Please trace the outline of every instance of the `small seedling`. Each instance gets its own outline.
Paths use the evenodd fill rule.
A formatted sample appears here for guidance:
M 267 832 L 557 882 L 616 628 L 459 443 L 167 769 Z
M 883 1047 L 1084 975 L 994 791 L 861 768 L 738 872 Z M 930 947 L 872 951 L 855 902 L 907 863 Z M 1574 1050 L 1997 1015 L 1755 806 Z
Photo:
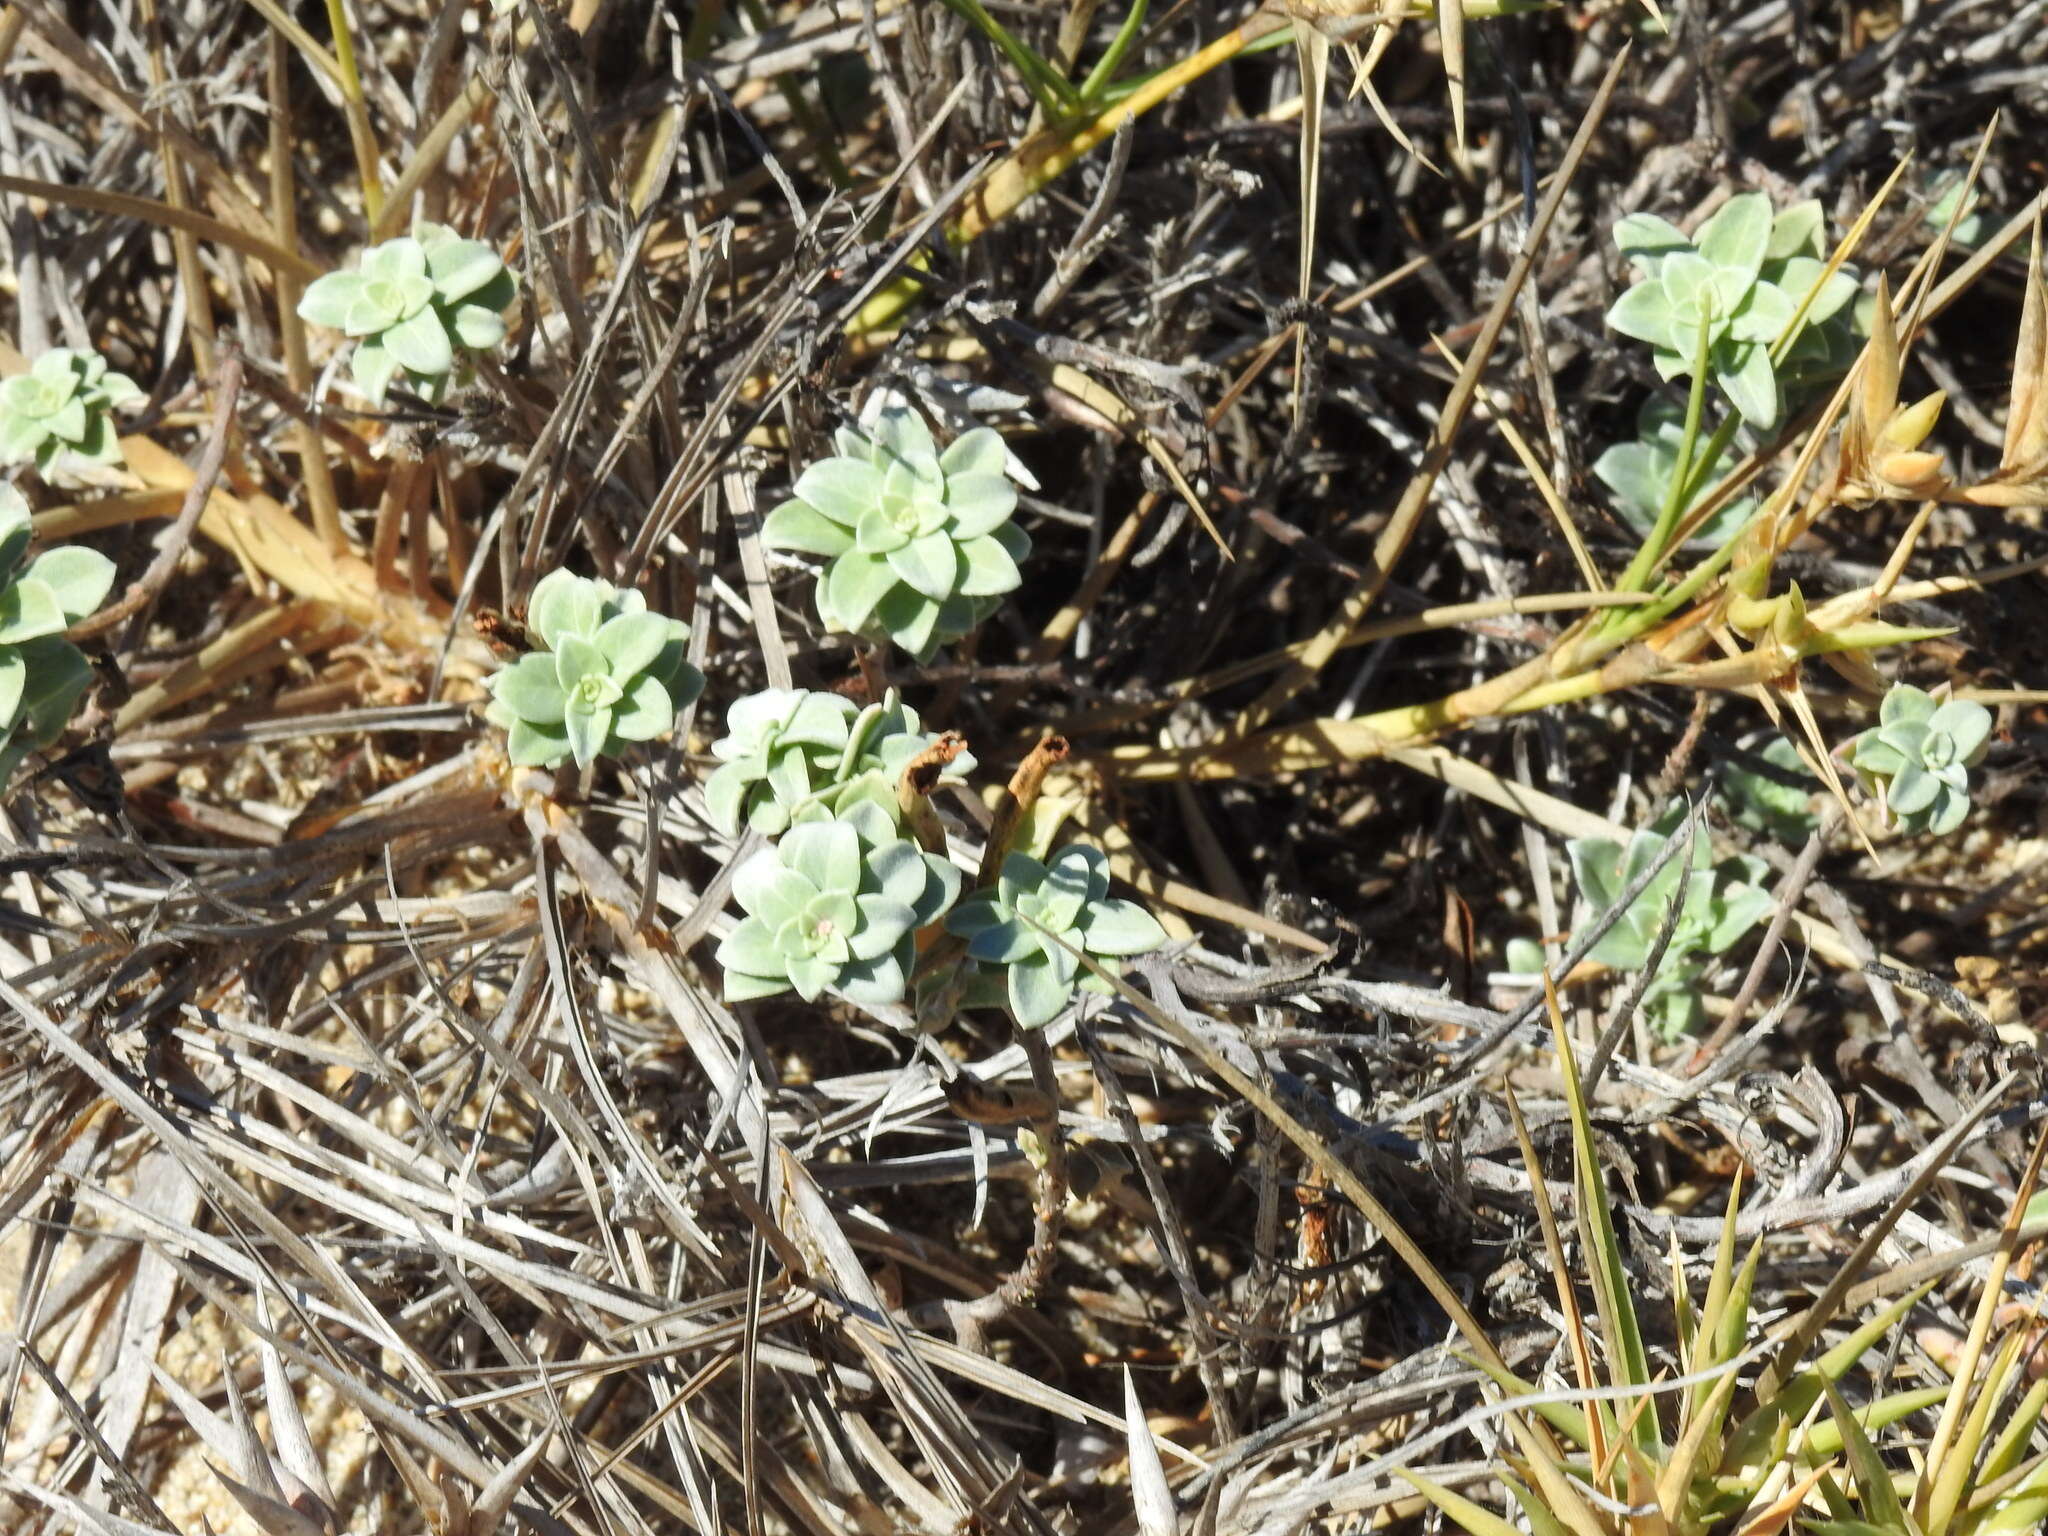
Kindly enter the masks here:
M 1136 903 L 1109 896 L 1108 860 L 1099 848 L 1071 843 L 1046 863 L 1017 852 L 1006 857 L 996 886 L 975 892 L 948 915 L 947 931 L 968 941 L 967 961 L 984 968 L 969 986 L 965 1000 L 971 1006 L 996 986 L 1018 1026 L 1041 1027 L 1059 1015 L 1079 988 L 1106 995 L 1114 990 L 1092 971 L 1083 970 L 1080 955 L 1107 962 L 1148 951 L 1166 942 L 1166 934 L 1156 919 Z
M 28 561 L 33 524 L 25 500 L 13 486 L 0 486 L 0 781 L 7 776 L 29 750 L 50 744 L 62 731 L 91 680 L 92 668 L 80 649 L 63 638 L 63 632 L 96 610 L 109 592 L 115 575 L 113 563 L 96 551 L 76 545 L 47 550 Z
M 740 1001 L 795 990 L 807 1003 L 828 992 L 864 1008 L 891 1005 L 903 1000 L 916 959 L 916 931 L 936 921 L 959 895 L 960 875 L 950 862 L 901 837 L 893 820 L 879 807 L 864 801 L 840 817 L 793 826 L 776 845 L 753 856 L 735 875 L 733 891 L 747 915 L 718 948 L 726 1001 Z
M 143 397 L 140 388 L 126 376 L 108 369 L 105 359 L 92 352 L 59 348 L 41 353 L 27 372 L 0 383 L 0 463 L 17 464 L 33 461 L 39 471 L 47 473 L 60 457 L 71 456 L 90 464 L 113 464 L 122 458 L 111 412 Z
M 1761 760 L 1755 767 L 1733 760 L 1724 768 L 1720 780 L 1721 799 L 1731 820 L 1739 826 L 1789 844 L 1802 843 L 1820 823 L 1811 805 L 1817 783 L 1792 742 L 1784 736 L 1774 736 L 1753 755 Z
M 1684 873 L 1685 884 L 1676 926 L 1641 1003 L 1665 1040 L 1676 1039 L 1695 1026 L 1701 1014 L 1697 984 L 1705 969 L 1705 959 L 1726 952 L 1771 909 L 1771 896 L 1762 888 L 1769 866 L 1754 856 L 1736 854 L 1715 864 L 1703 833 L 1694 839 L 1688 872 L 1683 854 L 1669 860 L 1589 953 L 1591 958 L 1621 971 L 1636 971 L 1648 963 Z M 1678 817 L 1669 816 L 1633 835 L 1625 846 L 1610 839 L 1576 839 L 1566 845 L 1582 895 L 1597 918 L 1614 909 L 1622 893 L 1655 863 L 1678 830 Z
M 1960 827 L 1969 810 L 1968 769 L 1983 759 L 1993 722 L 1991 713 L 1979 703 L 1950 699 L 1943 701 L 1923 689 L 1902 683 L 1893 685 L 1880 706 L 1880 724 L 1854 740 L 1849 760 L 1901 830 L 1946 835 Z
M 834 437 L 840 454 L 807 467 L 794 485 L 794 499 L 775 509 L 764 522 L 761 537 L 770 548 L 821 555 L 829 561 L 817 584 L 817 611 L 829 630 L 891 640 L 922 662 L 981 623 L 1021 581 L 1019 564 L 1029 551 L 1029 537 L 1010 521 L 1017 502 L 1001 436 L 989 428 L 971 429 L 941 453 L 922 419 L 913 411 L 894 407 L 879 413 L 870 434 L 843 428 Z
M 1799 204 L 1774 217 L 1764 193 L 1734 196 L 1690 238 L 1663 219 L 1645 213 L 1626 216 L 1613 227 L 1617 246 L 1642 276 L 1611 308 L 1607 322 L 1621 333 L 1652 344 L 1657 372 L 1667 380 L 1691 374 L 1704 330 L 1708 372 L 1750 426 L 1761 431 L 1775 427 L 1783 411 L 1782 367 L 1773 361 L 1772 345 L 1792 327 L 1802 301 L 1818 285 L 1784 365 L 1803 369 L 1832 359 L 1838 345 L 1826 332 L 1857 295 L 1857 279 L 1845 268 L 1823 278 L 1822 212 L 1817 201 Z
M 508 755 L 516 765 L 553 768 L 571 756 L 585 769 L 600 756 L 616 756 L 628 743 L 649 741 L 671 730 L 677 714 L 703 690 L 703 676 L 687 659 L 688 625 L 647 610 L 644 594 L 620 590 L 608 582 L 557 570 L 534 587 L 527 622 L 547 649 L 528 654 L 487 680 L 492 698 L 485 717 L 508 732 Z
M 381 406 L 392 383 L 402 377 L 406 386 L 433 403 L 464 377 L 458 365 L 465 355 L 489 351 L 505 339 L 504 312 L 517 296 L 514 276 L 490 245 L 463 238 L 441 225 L 421 224 L 418 234 L 387 241 L 363 253 L 360 271 L 328 273 L 308 286 L 297 308 L 301 318 L 359 339 L 351 369 L 358 387 L 373 405 Z

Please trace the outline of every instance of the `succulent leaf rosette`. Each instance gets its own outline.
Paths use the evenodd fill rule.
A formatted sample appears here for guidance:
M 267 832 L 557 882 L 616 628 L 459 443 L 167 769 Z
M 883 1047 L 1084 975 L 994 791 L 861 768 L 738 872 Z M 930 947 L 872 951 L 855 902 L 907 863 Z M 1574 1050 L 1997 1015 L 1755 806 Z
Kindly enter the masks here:
M 31 515 L 21 494 L 11 486 L 0 486 L 0 777 L 4 777 L 30 748 L 48 745 L 62 732 L 92 677 L 91 666 L 79 649 L 63 638 L 63 632 L 95 611 L 107 596 L 115 575 L 113 563 L 95 550 L 73 545 L 45 550 L 31 561 L 26 557 L 32 536 Z
M 1045 863 L 1020 852 L 1007 855 L 996 886 L 973 893 L 948 914 L 947 931 L 968 940 L 967 957 L 990 979 L 1002 976 L 1004 1001 L 1018 1026 L 1037 1029 L 1057 1018 L 1079 988 L 1107 995 L 1113 989 L 1082 965 L 1079 953 L 1107 962 L 1151 951 L 1167 941 L 1159 921 L 1137 903 L 1109 896 L 1109 863 L 1102 851 L 1086 844 L 1069 844 Z
M 1945 835 L 1959 828 L 1971 804 L 1967 771 L 1985 755 L 1993 722 L 1991 712 L 1976 702 L 1951 699 L 1944 701 L 1910 684 L 1895 684 L 1880 705 L 1879 725 L 1856 738 L 1850 753 L 1851 762 L 1902 830 Z
M 516 280 L 494 249 L 436 224 L 421 224 L 417 234 L 387 241 L 364 252 L 359 271 L 330 273 L 309 284 L 297 308 L 301 318 L 358 339 L 351 370 L 358 386 L 373 405 L 381 406 L 392 383 L 399 378 L 428 401 L 438 401 L 456 376 L 461 357 L 494 349 L 507 334 L 503 313 L 516 297 Z
M 1705 959 L 1728 951 L 1771 910 L 1772 898 L 1764 887 L 1769 865 L 1752 855 L 1734 855 L 1715 863 L 1703 831 L 1693 841 L 1689 869 L 1683 853 L 1671 858 L 1593 948 L 1589 957 L 1623 972 L 1638 970 L 1648 962 L 1681 879 L 1685 881 L 1679 916 L 1656 973 L 1643 995 L 1642 1007 L 1665 1039 L 1675 1039 L 1697 1024 L 1702 1012 L 1697 994 Z M 1675 815 L 1634 833 L 1625 846 L 1611 839 L 1575 839 L 1566 844 L 1579 888 L 1596 920 L 1614 908 L 1627 888 L 1656 863 L 1680 828 Z
M 777 836 L 795 821 L 831 818 L 861 801 L 873 802 L 898 819 L 898 786 L 905 768 L 937 739 L 922 730 L 919 715 L 891 690 L 883 702 L 857 710 L 851 700 L 826 692 L 769 689 L 737 700 L 729 710 L 727 734 L 710 748 L 722 764 L 705 783 L 706 804 L 714 824 L 732 836 L 743 823 L 766 836 Z M 973 756 L 962 751 L 941 773 L 939 782 L 959 782 L 975 767 Z
M 0 463 L 17 464 L 33 460 L 39 471 L 48 472 L 59 458 L 69 455 L 92 464 L 115 464 L 121 457 L 111 412 L 142 397 L 142 390 L 128 377 L 108 369 L 105 359 L 92 352 L 60 348 L 42 352 L 27 372 L 0 383 Z
M 902 837 L 885 811 L 864 802 L 842 817 L 794 825 L 776 844 L 749 859 L 734 876 L 733 893 L 747 914 L 717 949 L 727 1002 L 759 998 L 793 990 L 808 1003 L 829 992 L 861 1008 L 894 1005 L 904 998 L 916 960 L 915 932 L 934 922 L 959 895 L 960 874 L 949 862 Z
M 687 624 L 647 610 L 643 593 L 558 570 L 536 585 L 528 607 L 528 626 L 547 648 L 527 654 L 486 681 L 492 696 L 485 718 L 507 731 L 509 756 L 516 765 L 552 768 L 571 757 L 585 769 L 600 756 L 616 756 L 630 743 L 652 740 L 672 730 L 677 713 L 702 691 L 703 675 L 686 660 Z
M 1703 326 L 1708 334 L 1708 371 L 1750 427 L 1768 431 L 1782 416 L 1784 373 L 1822 370 L 1841 354 L 1848 339 L 1846 311 L 1859 290 L 1854 273 L 1844 267 L 1825 277 L 1824 217 L 1818 201 L 1803 202 L 1775 215 L 1765 193 L 1735 195 L 1690 238 L 1662 218 L 1647 214 L 1628 215 L 1613 227 L 1617 247 L 1642 276 L 1610 309 L 1607 323 L 1623 334 L 1650 344 L 1659 375 L 1667 380 L 1692 373 Z M 1797 317 L 1801 328 L 1781 370 L 1771 362 L 1771 346 Z M 1818 291 L 1802 317 L 1798 307 L 1817 283 Z
M 712 754 L 722 762 L 705 783 L 706 804 L 713 823 L 732 836 L 743 823 L 770 838 L 788 828 L 793 811 L 835 780 L 843 760 L 856 707 L 850 699 L 828 692 L 769 688 L 736 700 L 728 710 L 726 735 L 712 744 Z
M 976 627 L 1021 583 L 1020 563 L 1030 550 L 1029 537 L 1010 521 L 1018 501 L 1001 436 L 990 428 L 970 429 L 941 453 L 924 421 L 914 411 L 893 406 L 879 413 L 868 433 L 843 428 L 834 436 L 839 454 L 807 467 L 794 485 L 794 499 L 773 510 L 763 525 L 762 538 L 772 548 L 827 557 L 815 594 L 819 615 L 829 630 L 892 640 L 921 662 Z

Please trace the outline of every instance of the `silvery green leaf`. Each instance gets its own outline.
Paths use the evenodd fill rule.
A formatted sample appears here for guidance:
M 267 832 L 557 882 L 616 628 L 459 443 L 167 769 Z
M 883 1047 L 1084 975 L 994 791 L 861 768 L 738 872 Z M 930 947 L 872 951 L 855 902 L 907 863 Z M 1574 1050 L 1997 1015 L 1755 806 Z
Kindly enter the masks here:
M 1986 743 L 1994 722 L 1991 712 L 1980 704 L 1971 701 L 1951 699 L 1938 707 L 1928 719 L 1928 730 L 1946 735 L 1952 742 L 1956 761 L 1968 763 L 1973 760 Z
M 606 658 L 593 641 L 579 634 L 560 635 L 554 651 L 555 672 L 558 683 L 565 696 L 573 695 L 579 683 L 588 676 L 609 677 L 609 667 Z
M 639 742 L 654 740 L 670 731 L 674 727 L 676 713 L 673 701 L 661 679 L 649 673 L 644 673 L 625 684 L 624 697 L 615 709 L 612 727 L 613 734 L 624 741 Z
M 552 657 L 544 653 L 529 653 L 491 678 L 492 695 L 507 706 L 518 718 L 539 723 L 557 723 L 563 718 L 563 696 Z
M 908 969 L 914 962 L 915 950 L 907 936 L 891 951 L 867 960 L 856 960 L 841 968 L 835 990 L 850 1003 L 863 1008 L 887 1007 L 900 1003 L 906 995 Z
M 47 745 L 62 732 L 92 679 L 92 666 L 77 647 L 52 635 L 31 641 L 22 648 L 28 672 L 19 706 L 29 735 L 37 746 Z
M 309 323 L 337 330 L 345 330 L 347 321 L 360 294 L 364 279 L 359 274 L 351 272 L 334 272 L 317 279 L 307 286 L 296 308 L 298 316 Z
M 1049 1024 L 1066 1007 L 1072 996 L 1071 979 L 1060 976 L 1050 955 L 1042 954 L 1007 966 L 1008 999 L 1013 1017 L 1020 1027 L 1035 1028 Z
M 861 875 L 861 842 L 852 827 L 842 822 L 830 821 L 794 827 L 785 837 L 779 849 L 784 866 L 802 875 L 821 892 L 853 892 L 859 888 Z
M 1660 283 L 1650 278 L 1627 290 L 1608 311 L 1606 321 L 1611 328 L 1631 338 L 1675 349 L 1672 305 Z
M 1774 222 L 1768 197 L 1762 193 L 1746 193 L 1733 197 L 1702 225 L 1693 242 L 1701 255 L 1720 269 L 1741 274 L 1745 281 L 1754 279 L 1770 246 Z
M 50 591 L 68 624 L 75 624 L 97 609 L 110 591 L 115 573 L 113 562 L 95 550 L 80 545 L 68 545 L 49 550 L 38 556 L 21 579 L 41 583 Z
M 928 426 L 916 411 L 901 407 L 885 409 L 878 417 L 870 434 L 881 456 L 898 461 L 905 465 L 921 480 L 937 480 L 941 473 L 937 449 Z
M 613 675 L 623 680 L 649 669 L 670 640 L 671 621 L 664 616 L 643 611 L 635 614 L 620 614 L 605 621 L 596 632 L 595 643 L 607 660 Z
M 1605 838 L 1570 839 L 1566 846 L 1576 883 L 1590 905 L 1597 910 L 1604 910 L 1612 906 L 1624 886 L 1619 880 L 1623 851 L 1622 845 Z
M 959 590 L 967 596 L 998 596 L 1015 590 L 1021 585 L 1022 576 L 1017 564 L 999 540 L 991 536 L 969 540 L 958 547 L 965 566 Z
M 855 900 L 860 919 L 858 928 L 849 936 L 851 956 L 857 960 L 873 960 L 889 952 L 903 936 L 917 926 L 915 911 L 911 905 L 880 892 L 859 895 Z
M 763 523 L 760 535 L 762 543 L 772 549 L 815 554 L 828 557 L 840 555 L 853 546 L 853 536 L 848 528 L 832 520 L 804 501 L 792 501 L 775 508 Z
M 911 542 L 912 535 L 902 527 L 879 504 L 863 512 L 854 527 L 854 548 L 861 553 L 874 556 L 886 555 L 902 548 Z
M 425 251 L 417 240 L 410 237 L 398 237 L 367 250 L 362 257 L 361 272 L 367 282 L 403 286 L 426 279 L 427 267 Z
M 898 582 L 875 608 L 873 619 L 896 644 L 920 663 L 928 662 L 948 636 L 941 631 L 942 605 Z
M 1736 343 L 1715 349 L 1716 379 L 1745 421 L 1759 431 L 1768 430 L 1776 424 L 1781 411 L 1781 401 L 1768 349 L 1759 343 Z
M 921 850 L 906 840 L 897 839 L 876 846 L 867 858 L 868 875 L 878 891 L 912 908 L 924 894 L 927 874 Z
M 963 562 L 961 551 L 944 532 L 935 532 L 907 542 L 887 555 L 888 566 L 900 579 L 919 592 L 935 601 L 942 601 L 955 590 L 961 574 Z
M 145 393 L 135 381 L 126 375 L 118 372 L 108 371 L 102 376 L 98 386 L 99 403 L 105 408 L 120 408 L 143 398 Z
M 495 311 L 476 304 L 466 304 L 454 308 L 447 318 L 447 325 L 461 346 L 473 352 L 485 352 L 494 349 L 504 340 L 507 330 L 503 317 Z
M 54 592 L 40 582 L 16 581 L 0 591 L 0 644 L 13 645 L 42 636 L 61 633 L 68 625 Z
M 758 917 L 747 917 L 737 924 L 715 951 L 715 959 L 727 973 L 729 984 L 734 971 L 761 979 L 783 974 L 784 961 L 775 943 L 773 931 L 769 923 Z M 784 990 L 781 985 L 771 990 Z
M 1635 532 L 1646 537 L 1659 517 L 1676 461 L 1651 444 L 1639 441 L 1617 444 L 1605 450 L 1592 466 L 1593 475 L 1614 494 L 1617 509 Z
M 1828 275 L 1824 261 L 1800 255 L 1787 260 L 1765 273 L 1770 285 L 1785 293 L 1795 306 L 1806 300 L 1809 293 L 1815 295 L 1806 310 L 1804 330 L 1821 326 L 1843 310 L 1857 295 L 1860 287 L 1853 276 L 1842 269 Z
M 39 421 L 27 416 L 0 414 L 0 458 L 9 463 L 20 463 L 36 456 L 49 435 Z M 4 403 L 0 403 L 0 411 L 4 411 Z
M 1819 199 L 1809 199 L 1792 205 L 1778 213 L 1773 220 L 1766 255 L 1767 260 L 1801 257 L 1819 257 L 1825 254 L 1824 230 L 1825 216 Z
M 120 452 L 118 440 L 111 418 L 101 411 L 90 414 L 82 431 L 72 440 L 71 451 L 87 461 L 96 464 L 112 464 L 119 460 Z
M 1908 761 L 1892 779 L 1887 790 L 1886 800 L 1893 812 L 1903 818 L 1925 810 L 1933 804 L 1942 787 L 1937 780 L 1918 763 Z
M 1613 237 L 1620 253 L 1646 275 L 1653 277 L 1663 257 L 1673 253 L 1693 251 L 1693 243 L 1679 229 L 1660 217 L 1645 213 L 1636 213 L 1624 217 L 1613 226 Z
M 372 405 L 381 406 L 400 367 L 396 358 L 379 343 L 366 341 L 359 344 L 352 359 L 351 371 L 359 390 Z
M 1773 898 L 1767 891 L 1751 884 L 1734 884 L 1721 893 L 1711 926 L 1703 936 L 1701 947 L 1708 953 L 1721 954 L 1730 948 L 1761 921 L 1773 909 Z
M 75 396 L 57 410 L 44 418 L 44 426 L 52 436 L 68 445 L 78 445 L 84 437 L 92 418 L 84 402 Z
M 1901 683 L 1893 685 L 1881 702 L 1879 716 L 1881 727 L 1903 723 L 1924 723 L 1934 715 L 1937 707 L 1931 694 L 1913 685 Z
M 849 723 L 857 711 L 852 701 L 838 694 L 819 691 L 803 692 L 787 718 L 781 734 L 784 741 L 842 750 L 848 738 Z
M 790 981 L 783 975 L 750 974 L 728 966 L 725 971 L 722 998 L 727 1003 L 743 1002 L 776 995 L 790 990 Z
M 1945 790 L 1927 819 L 1927 830 L 1937 835 L 1948 835 L 1961 826 L 1969 811 L 1969 800 L 1967 795 Z
M 979 427 L 963 434 L 940 455 L 940 467 L 947 479 L 949 500 L 952 499 L 954 484 L 963 477 L 984 476 L 1008 483 L 1005 471 L 1007 452 L 1001 435 L 991 428 Z
M 604 621 L 604 602 L 600 584 L 566 570 L 557 570 L 544 577 L 534 588 L 529 599 L 527 621 L 535 633 L 551 648 L 558 648 L 568 635 L 591 636 Z
M 1010 519 L 1017 505 L 1017 489 L 1009 479 L 998 476 L 973 474 L 949 478 L 946 485 L 946 502 L 953 519 L 951 531 L 954 537 L 965 540 L 989 533 Z
M 444 301 L 452 303 L 474 294 L 505 270 L 502 261 L 492 248 L 478 241 L 455 238 L 436 243 L 426 251 L 427 266 L 436 294 Z
M 1147 952 L 1164 944 L 1168 937 L 1157 919 L 1137 903 L 1117 898 L 1091 902 L 1081 916 L 1078 929 L 1086 949 L 1095 955 L 1124 956 Z
M 558 723 L 541 723 L 516 718 L 507 729 L 507 753 L 513 763 L 520 766 L 551 768 L 562 762 L 570 754 L 570 744 L 565 726 Z
M 1795 301 L 1780 290 L 1768 284 L 1758 283 L 1750 288 L 1732 317 L 1729 334 L 1734 340 L 1767 344 L 1774 342 L 1792 324 L 1796 311 Z
M 15 723 L 21 704 L 29 668 L 19 648 L 9 646 L 0 649 L 0 733 L 10 729 Z
M 971 938 L 968 951 L 970 958 L 985 964 L 1015 964 L 1040 954 L 1044 946 L 1040 931 L 1021 917 L 1010 914 L 991 926 L 980 930 Z
M 813 464 L 800 475 L 793 489 L 796 499 L 808 504 L 833 522 L 852 528 L 867 511 L 879 505 L 883 491 L 883 473 L 872 464 L 851 458 L 835 457 Z
M 956 904 L 946 916 L 945 928 L 947 932 L 957 937 L 972 939 L 1007 920 L 1004 909 L 994 891 L 981 890 Z
M 742 773 L 740 763 L 729 763 L 714 771 L 705 781 L 703 791 L 707 815 L 714 826 L 729 837 L 736 836 L 751 791 L 756 785 Z M 763 796 L 759 807 L 779 822 L 779 809 L 770 797 Z M 772 828 L 760 828 L 769 836 L 778 835 L 783 828 L 778 825 Z
M 963 882 L 961 872 L 947 859 L 940 854 L 922 853 L 926 876 L 923 889 L 912 903 L 918 928 L 938 921 L 957 900 Z
M 829 625 L 849 632 L 862 630 L 877 607 L 902 584 L 888 559 L 850 551 L 832 562 L 819 584 L 818 598 L 821 616 Z
M 604 751 L 609 733 L 611 714 L 609 709 L 582 710 L 573 708 L 566 711 L 563 725 L 571 752 L 579 768 L 588 768 Z
M 452 343 L 439 314 L 430 306 L 382 332 L 378 340 L 407 371 L 424 379 L 446 374 L 455 362 Z

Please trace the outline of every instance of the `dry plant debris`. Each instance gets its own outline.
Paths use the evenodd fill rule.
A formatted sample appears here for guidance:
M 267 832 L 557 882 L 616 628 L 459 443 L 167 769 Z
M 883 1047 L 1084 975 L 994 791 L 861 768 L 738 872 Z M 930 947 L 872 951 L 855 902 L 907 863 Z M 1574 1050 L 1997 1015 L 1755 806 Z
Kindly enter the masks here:
M 0 1529 L 102 1533 L 1286 1536 L 1295 1531 L 1992 1533 L 2048 1519 L 2039 1301 L 2043 811 L 2048 331 L 2040 239 L 2048 49 L 2040 5 L 1018 0 L 493 0 L 488 4 L 12 0 L 0 9 L 0 433 L 14 506 L 1 624 Z

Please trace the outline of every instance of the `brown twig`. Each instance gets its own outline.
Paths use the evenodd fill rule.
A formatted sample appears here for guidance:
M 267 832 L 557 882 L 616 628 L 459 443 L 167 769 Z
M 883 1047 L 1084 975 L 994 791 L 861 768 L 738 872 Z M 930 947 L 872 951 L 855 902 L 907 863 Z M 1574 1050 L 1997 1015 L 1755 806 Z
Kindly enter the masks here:
M 243 377 L 243 364 L 238 352 L 225 350 L 216 378 L 216 407 L 205 449 L 179 512 L 147 570 L 115 601 L 68 629 L 65 637 L 74 642 L 105 632 L 125 620 L 132 621 L 118 649 L 131 651 L 141 638 L 154 603 L 171 578 L 219 478 L 231 433 Z

